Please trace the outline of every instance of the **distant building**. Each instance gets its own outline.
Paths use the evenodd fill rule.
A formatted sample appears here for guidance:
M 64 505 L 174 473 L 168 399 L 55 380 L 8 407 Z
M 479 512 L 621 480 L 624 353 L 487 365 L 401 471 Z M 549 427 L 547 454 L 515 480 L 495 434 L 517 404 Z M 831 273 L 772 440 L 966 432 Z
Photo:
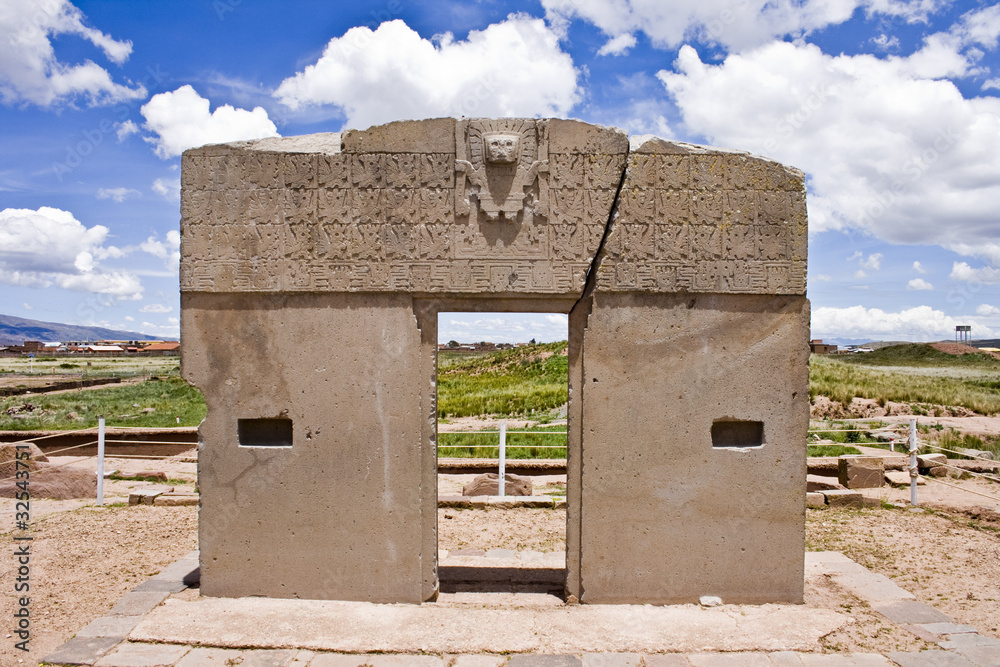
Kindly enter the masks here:
M 141 350 L 144 352 L 148 352 L 165 355 L 180 354 L 180 342 L 174 341 L 168 342 L 159 342 L 148 345 Z
M 838 345 L 834 344 L 824 344 L 822 339 L 815 339 L 810 341 L 810 352 L 816 354 L 830 354 L 838 352 Z

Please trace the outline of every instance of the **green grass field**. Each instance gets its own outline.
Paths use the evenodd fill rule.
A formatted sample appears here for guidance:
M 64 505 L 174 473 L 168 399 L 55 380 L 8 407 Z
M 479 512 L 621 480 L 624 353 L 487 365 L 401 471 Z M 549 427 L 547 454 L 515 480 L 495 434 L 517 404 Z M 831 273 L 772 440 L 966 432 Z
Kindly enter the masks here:
M 557 432 L 544 435 L 535 435 L 517 432 L 508 432 L 506 436 L 506 454 L 508 458 L 518 459 L 565 458 L 567 441 L 566 424 L 561 425 L 539 426 L 517 430 L 539 433 Z M 499 454 L 499 434 L 497 429 L 490 429 L 490 433 L 438 433 L 439 457 L 497 458 Z
M 568 362 L 566 341 L 532 345 L 478 355 L 458 355 L 452 353 L 439 356 L 438 379 L 438 414 L 440 418 L 482 415 L 521 416 L 545 412 L 562 406 L 568 399 Z

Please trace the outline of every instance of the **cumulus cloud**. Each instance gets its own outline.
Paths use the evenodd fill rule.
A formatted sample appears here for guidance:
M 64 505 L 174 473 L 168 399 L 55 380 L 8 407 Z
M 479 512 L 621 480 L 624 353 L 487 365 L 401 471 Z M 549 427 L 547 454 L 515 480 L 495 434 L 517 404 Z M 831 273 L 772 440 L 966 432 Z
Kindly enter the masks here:
M 119 41 L 88 25 L 82 12 L 67 0 L 5 0 L 0 16 L 0 64 L 0 100 L 7 104 L 28 103 L 46 107 L 83 97 L 91 106 L 144 98 L 148 92 L 141 84 L 131 87 L 114 82 L 107 70 L 91 61 L 73 65 L 61 62 L 55 56 L 52 38 L 62 35 L 73 35 L 89 42 L 101 51 L 108 60 L 119 65 L 127 60 L 132 50 L 132 42 Z
M 597 56 L 614 55 L 625 55 L 632 48 L 636 45 L 637 41 L 634 35 L 630 33 L 624 33 L 608 40 L 597 52 Z
M 928 290 L 933 290 L 933 285 L 923 279 L 919 278 L 915 278 L 908 281 L 906 289 L 909 290 L 915 290 L 919 291 Z
M 140 110 L 146 121 L 144 127 L 156 135 L 145 140 L 154 145 L 156 154 L 163 159 L 177 156 L 187 149 L 208 144 L 279 136 L 276 127 L 263 107 L 256 107 L 251 111 L 224 105 L 211 112 L 209 100 L 200 96 L 190 85 L 184 85 L 176 90 L 155 95 Z
M 131 272 L 104 269 L 99 263 L 106 259 L 124 256 L 125 252 L 117 247 L 104 245 L 109 230 L 100 224 L 87 228 L 69 212 L 49 207 L 41 207 L 37 211 L 28 209 L 5 209 L 0 212 L 0 283 L 31 287 L 48 287 L 53 285 L 74 291 L 101 293 L 125 299 L 140 299 L 143 289 L 138 278 Z
M 1000 269 L 989 267 L 974 268 L 965 262 L 954 262 L 949 278 L 955 280 L 975 283 L 994 284 L 1000 283 Z
M 526 342 L 533 338 L 539 341 L 550 341 L 565 340 L 567 336 L 568 317 L 564 314 L 502 313 L 442 313 L 439 317 L 438 337 L 440 342 L 455 340 L 464 343 L 484 341 L 517 343 Z
M 173 312 L 173 307 L 161 304 L 147 304 L 140 308 L 138 312 L 145 313 L 156 313 L 163 314 Z
M 996 316 L 1000 315 L 1000 308 L 987 304 L 981 304 L 976 310 L 976 314 L 983 316 Z
M 875 308 L 869 309 L 859 305 L 845 308 L 824 307 L 813 310 L 811 328 L 813 337 L 826 338 L 863 338 L 913 341 L 947 339 L 953 336 L 957 325 L 973 325 L 979 337 L 994 337 L 1000 334 L 1000 330 L 995 330 L 972 318 L 956 319 L 928 306 L 919 306 L 897 312 L 888 312 Z
M 920 72 L 932 67 L 921 57 L 828 56 L 813 44 L 775 42 L 746 53 L 731 55 L 718 65 L 705 63 L 691 46 L 681 47 L 674 72 L 664 70 L 657 74 L 679 108 L 688 129 L 707 138 L 709 142 L 767 155 L 805 170 L 809 177 L 810 230 L 857 229 L 892 243 L 938 245 L 965 254 L 1000 260 L 1000 228 L 996 224 L 996 206 L 1000 193 L 1000 99 L 989 97 L 965 99 L 951 81 L 929 78 Z
M 341 108 L 347 117 L 347 126 L 360 128 L 397 119 L 443 116 L 565 116 L 578 100 L 577 72 L 569 55 L 560 49 L 558 37 L 543 20 L 515 13 L 503 21 L 469 33 L 467 40 L 457 41 L 449 32 L 426 40 L 400 20 L 383 23 L 375 30 L 358 26 L 331 40 L 317 62 L 279 84 L 274 96 L 293 110 L 316 105 L 331 105 Z
M 121 142 L 129 136 L 139 133 L 139 127 L 133 120 L 126 120 L 125 122 L 119 123 L 116 127 L 116 135 L 119 142 Z
M 154 193 L 168 199 L 179 199 L 180 193 L 180 179 L 172 179 L 156 178 L 151 187 Z
M 912 266 L 912 270 L 920 274 L 925 275 L 929 272 L 922 266 L 922 264 L 918 261 L 914 261 Z
M 127 199 L 133 197 L 141 196 L 140 192 L 136 190 L 123 187 L 118 187 L 116 188 L 99 188 L 97 195 L 97 199 L 111 199 L 118 203 L 122 203 Z
M 731 50 L 752 48 L 787 35 L 798 37 L 849 20 L 857 8 L 864 8 L 870 16 L 876 14 L 899 17 L 910 22 L 924 21 L 941 4 L 933 0 L 840 0 L 836 3 L 825 0 L 740 0 L 679 0 L 672 2 L 651 2 L 647 0 L 541 0 L 549 19 L 555 26 L 562 27 L 569 21 L 576 18 L 588 21 L 613 38 L 642 31 L 660 48 L 673 48 L 690 39 L 719 44 Z
M 160 241 L 156 236 L 151 236 L 145 241 L 140 244 L 140 249 L 154 256 L 164 260 L 165 266 L 175 272 L 178 270 L 178 265 L 180 257 L 180 235 L 178 230 L 169 230 L 165 236 L 164 241 Z

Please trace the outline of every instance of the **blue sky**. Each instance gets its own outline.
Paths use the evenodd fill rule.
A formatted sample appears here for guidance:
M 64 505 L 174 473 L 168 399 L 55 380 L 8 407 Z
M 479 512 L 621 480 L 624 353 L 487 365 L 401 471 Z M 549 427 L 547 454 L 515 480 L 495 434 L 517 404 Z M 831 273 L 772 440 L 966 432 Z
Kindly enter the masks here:
M 221 0 L 153 2 L 38 0 L 0 0 L 0 313 L 36 319 L 107 326 L 167 337 L 178 335 L 179 154 L 188 147 L 239 139 L 360 128 L 396 119 L 451 115 L 572 117 L 661 137 L 748 151 L 801 168 L 808 174 L 810 228 L 809 283 L 814 337 L 838 340 L 933 340 L 953 337 L 955 324 L 971 324 L 976 338 L 1000 337 L 1000 6 L 986 2 L 933 0 L 583 0 L 334 3 Z M 442 315 L 441 340 L 546 340 L 565 337 L 564 316 Z

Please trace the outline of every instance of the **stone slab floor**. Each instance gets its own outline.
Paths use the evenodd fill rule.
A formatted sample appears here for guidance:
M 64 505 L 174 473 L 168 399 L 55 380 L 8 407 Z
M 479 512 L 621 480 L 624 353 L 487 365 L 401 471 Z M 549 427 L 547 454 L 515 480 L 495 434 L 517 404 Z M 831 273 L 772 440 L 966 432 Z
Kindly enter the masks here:
M 435 603 L 416 606 L 304 600 L 202 598 L 197 593 L 197 554 L 193 552 L 124 596 L 106 617 L 95 620 L 45 659 L 46 664 L 109 667 L 200 667 L 213 665 L 251 667 L 433 667 L 737 667 L 1000 666 L 1000 643 L 920 602 L 885 577 L 874 574 L 837 552 L 806 553 L 806 577 L 827 575 L 871 605 L 891 623 L 904 627 L 940 648 L 917 653 L 863 654 L 821 654 L 819 639 L 844 623 L 847 617 L 831 610 L 785 605 L 699 607 L 691 604 L 668 607 L 612 605 L 567 605 L 545 593 L 446 593 Z M 451 563 L 445 557 L 441 566 L 467 564 L 467 559 Z M 540 554 L 538 566 L 551 565 Z

